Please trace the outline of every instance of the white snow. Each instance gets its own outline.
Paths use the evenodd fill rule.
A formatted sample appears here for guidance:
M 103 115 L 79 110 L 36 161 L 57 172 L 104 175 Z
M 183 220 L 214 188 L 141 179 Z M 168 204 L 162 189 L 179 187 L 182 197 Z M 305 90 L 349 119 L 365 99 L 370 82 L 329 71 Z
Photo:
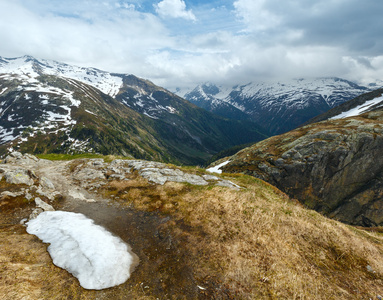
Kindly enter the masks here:
M 91 114 L 97 116 L 97 114 L 93 112 L 86 109 L 85 110 L 86 112 Z
M 133 257 L 128 251 L 128 246 L 119 238 L 114 236 L 102 227 L 94 224 L 92 220 L 87 218 L 82 214 L 60 211 L 48 211 L 40 214 L 37 218 L 30 220 L 27 224 L 27 233 L 36 235 L 45 243 L 50 243 L 48 250 L 52 258 L 54 264 L 65 269 L 78 279 L 83 288 L 99 290 L 115 286 L 123 283 L 130 277 L 130 273 L 133 261 Z
M 364 104 L 360 105 L 349 110 L 350 111 L 343 112 L 340 114 L 329 119 L 338 119 L 345 118 L 353 116 L 357 116 L 365 112 L 367 112 L 368 109 L 375 105 L 381 103 L 379 102 L 383 102 L 383 96 L 381 96 L 365 102 Z
M 188 94 L 181 94 L 178 91 L 177 94 L 190 100 L 204 100 L 218 106 L 224 102 L 231 105 L 244 112 L 247 113 L 254 108 L 251 102 L 259 103 L 263 107 L 277 107 L 283 104 L 295 107 L 299 109 L 308 105 L 308 96 L 313 96 L 322 97 L 331 108 L 338 105 L 341 98 L 333 95 L 344 95 L 353 98 L 367 91 L 361 87 L 353 86 L 348 81 L 336 78 L 309 78 L 307 79 L 292 79 L 281 82 L 253 82 L 242 85 L 228 86 L 215 85 L 210 83 L 198 86 Z M 217 88 L 216 93 L 206 93 L 203 88 L 204 86 L 208 88 Z M 250 102 L 243 102 L 245 100 Z
M 52 75 L 74 79 L 90 85 L 113 97 L 117 95 L 124 82 L 121 77 L 113 75 L 107 72 L 92 68 L 84 68 L 65 64 L 54 61 L 41 59 L 35 60 L 31 57 L 25 56 L 12 59 L 6 58 L 2 58 L 4 62 L 0 64 L 0 73 L 15 74 L 22 76 L 22 78 L 27 80 L 31 83 L 37 82 L 36 78 L 40 75 L 34 70 L 34 64 L 38 61 L 38 66 L 43 74 Z
M 7 87 L 3 88 L 0 92 L 0 95 L 4 93 L 8 88 L 9 87 Z
M 166 106 L 166 110 L 167 109 L 169 113 L 174 114 L 179 112 L 174 108 L 175 107 L 170 106 Z
M 229 161 L 226 161 L 222 163 L 217 165 L 217 166 L 210 168 L 209 168 L 205 170 L 211 173 L 216 173 L 220 174 L 222 173 L 222 169 L 221 171 L 220 168 L 228 164 L 231 161 L 227 160 Z

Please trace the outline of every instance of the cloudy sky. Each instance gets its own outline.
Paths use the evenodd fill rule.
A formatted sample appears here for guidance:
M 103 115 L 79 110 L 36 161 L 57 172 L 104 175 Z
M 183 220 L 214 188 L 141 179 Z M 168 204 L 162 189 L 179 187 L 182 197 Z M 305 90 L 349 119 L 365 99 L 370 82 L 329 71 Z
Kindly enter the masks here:
M 40 58 L 51 59 L 81 66 L 90 66 L 112 72 L 129 73 L 151 80 L 157 84 L 173 90 L 177 87 L 192 86 L 207 81 L 231 85 L 253 81 L 279 80 L 287 78 L 329 76 L 336 76 L 365 83 L 378 79 L 383 80 L 383 1 L 377 0 L 205 0 L 0 0 L 0 57 L 15 57 L 27 54 Z

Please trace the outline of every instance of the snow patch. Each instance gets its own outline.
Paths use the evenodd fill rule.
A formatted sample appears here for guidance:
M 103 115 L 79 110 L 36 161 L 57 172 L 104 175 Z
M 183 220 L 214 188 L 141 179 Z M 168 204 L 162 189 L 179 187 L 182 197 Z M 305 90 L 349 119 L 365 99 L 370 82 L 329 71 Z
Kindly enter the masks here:
M 93 115 L 97 116 L 97 114 L 93 112 L 86 109 L 85 110 L 86 112 Z
M 371 107 L 383 101 L 383 96 L 367 101 L 361 105 L 360 105 L 349 110 L 350 111 L 343 112 L 340 114 L 329 119 L 338 119 L 345 118 L 353 116 L 357 116 L 363 113 L 368 111 Z
M 82 214 L 60 211 L 48 211 L 40 214 L 37 218 L 30 220 L 27 224 L 27 232 L 37 236 L 45 243 L 50 243 L 48 250 L 52 259 L 54 264 L 65 269 L 78 279 L 82 288 L 99 290 L 115 286 L 124 283 L 130 276 L 131 270 L 133 267 L 134 258 L 129 252 L 128 246 L 119 238 L 114 236 L 104 228 L 94 224 L 92 220 L 87 218 Z
M 221 171 L 220 168 L 228 164 L 231 161 L 227 160 L 229 161 L 226 161 L 222 163 L 217 165 L 217 166 L 210 168 L 209 168 L 205 170 L 211 173 L 216 173 L 220 174 L 222 173 L 222 169 Z
M 9 87 L 7 87 L 3 88 L 0 92 L 0 95 L 4 93 L 8 88 Z

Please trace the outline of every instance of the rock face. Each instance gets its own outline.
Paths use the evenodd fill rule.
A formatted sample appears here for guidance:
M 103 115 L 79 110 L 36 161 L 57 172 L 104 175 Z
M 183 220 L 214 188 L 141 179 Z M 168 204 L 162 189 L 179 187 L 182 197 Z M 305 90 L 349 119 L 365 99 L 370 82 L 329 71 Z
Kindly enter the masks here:
M 383 226 L 383 218 L 383 158 L 382 154 L 383 144 L 383 111 L 374 111 L 358 117 L 328 121 L 309 125 L 279 136 L 276 136 L 256 144 L 239 152 L 230 158 L 230 162 L 221 168 L 225 172 L 245 173 L 262 179 L 272 184 L 309 207 L 323 213 L 328 216 L 347 223 L 364 226 Z

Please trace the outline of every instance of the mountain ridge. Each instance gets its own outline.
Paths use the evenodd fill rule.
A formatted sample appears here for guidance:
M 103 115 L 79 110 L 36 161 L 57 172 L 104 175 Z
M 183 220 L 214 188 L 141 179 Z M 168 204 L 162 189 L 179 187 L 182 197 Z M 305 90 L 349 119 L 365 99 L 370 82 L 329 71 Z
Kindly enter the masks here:
M 19 140 L 13 143 L 13 148 L 27 145 L 24 151 L 42 151 L 43 136 L 51 135 L 44 143 L 50 144 L 48 151 L 101 151 L 104 155 L 108 151 L 121 155 L 132 153 L 140 158 L 169 161 L 190 164 L 202 164 L 213 154 L 226 148 L 239 144 L 256 141 L 268 137 L 262 128 L 249 122 L 228 120 L 214 115 L 200 108 L 147 80 L 141 79 L 131 74 L 117 74 L 90 68 L 77 67 L 46 60 L 38 60 L 29 56 L 17 58 L 0 58 L 0 132 L 1 144 L 10 143 L 17 138 Z M 27 139 L 34 137 L 34 146 L 27 143 Z
M 353 82 L 343 79 L 335 77 L 322 77 L 324 78 L 304 79 L 293 79 L 272 83 L 269 82 L 251 83 L 230 87 L 224 86 L 218 86 L 212 83 L 202 84 L 181 96 L 195 104 L 217 114 L 235 119 L 241 119 L 250 120 L 256 123 L 261 124 L 273 134 L 278 134 L 286 132 L 299 126 L 316 116 L 344 102 L 371 90 L 371 87 L 360 86 Z

